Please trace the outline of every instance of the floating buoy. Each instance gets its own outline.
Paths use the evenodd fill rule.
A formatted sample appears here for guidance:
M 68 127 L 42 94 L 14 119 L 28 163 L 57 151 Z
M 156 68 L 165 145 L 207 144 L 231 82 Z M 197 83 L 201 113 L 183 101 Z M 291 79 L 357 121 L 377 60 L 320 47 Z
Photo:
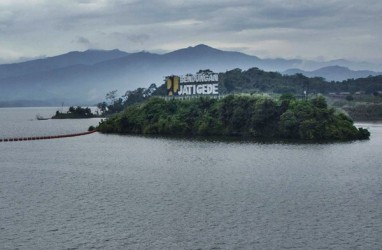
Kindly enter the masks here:
M 51 136 L 46 136 L 32 137 L 14 138 L 8 138 L 0 139 L 0 142 L 4 142 L 19 141 L 26 141 L 35 140 L 54 139 L 63 138 L 80 136 L 90 134 L 96 132 L 96 130 L 91 130 L 93 131 L 89 131 L 81 133 L 70 134 Z

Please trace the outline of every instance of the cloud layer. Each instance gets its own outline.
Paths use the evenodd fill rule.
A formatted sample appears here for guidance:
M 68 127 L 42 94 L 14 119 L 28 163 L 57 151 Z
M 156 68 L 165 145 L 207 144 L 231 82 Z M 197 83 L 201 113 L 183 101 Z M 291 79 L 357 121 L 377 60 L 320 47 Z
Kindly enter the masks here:
M 0 63 L 17 60 L 22 57 L 38 57 L 44 55 L 50 56 L 74 50 L 97 49 L 112 49 L 117 48 L 130 52 L 143 50 L 154 51 L 168 51 L 201 43 L 227 50 L 237 50 L 261 57 L 309 58 L 323 58 L 327 59 L 342 58 L 373 61 L 381 60 L 382 41 L 382 2 L 378 0 L 315 0 L 309 1 L 283 0 L 239 0 L 235 1 L 219 0 L 202 1 L 162 0 L 73 0 L 58 1 L 38 0 L 1 0 L 0 5 Z

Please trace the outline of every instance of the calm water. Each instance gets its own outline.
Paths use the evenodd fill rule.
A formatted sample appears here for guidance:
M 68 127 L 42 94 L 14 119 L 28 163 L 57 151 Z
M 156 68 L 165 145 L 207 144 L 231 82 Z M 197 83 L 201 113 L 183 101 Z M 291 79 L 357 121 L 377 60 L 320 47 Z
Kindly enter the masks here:
M 80 137 L 52 140 L 0 143 L 0 249 L 247 249 L 382 249 L 382 124 L 365 124 L 372 133 L 371 140 L 362 142 L 321 144 L 266 144 L 260 143 L 189 140 L 94 134 Z M 97 120 L 33 121 L 36 112 L 45 115 L 55 109 L 0 109 L 0 133 L 2 137 L 79 132 L 87 130 L 88 126 L 97 124 Z

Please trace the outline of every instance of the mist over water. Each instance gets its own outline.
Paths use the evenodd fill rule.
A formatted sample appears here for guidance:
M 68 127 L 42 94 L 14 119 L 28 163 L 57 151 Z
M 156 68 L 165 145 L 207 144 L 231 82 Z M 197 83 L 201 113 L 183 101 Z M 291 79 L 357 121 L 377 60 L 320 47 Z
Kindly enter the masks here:
M 52 140 L 0 143 L 0 249 L 89 249 L 93 248 L 116 249 L 327 249 L 382 249 L 382 170 L 381 166 L 382 124 L 361 124 L 371 131 L 371 140 L 344 143 L 310 144 L 259 143 L 253 142 L 199 140 L 94 134 L 80 137 Z M 73 133 L 87 130 L 89 125 L 97 125 L 98 120 L 32 121 L 37 111 L 44 116 L 52 110 L 42 109 L 0 109 L 0 137 Z

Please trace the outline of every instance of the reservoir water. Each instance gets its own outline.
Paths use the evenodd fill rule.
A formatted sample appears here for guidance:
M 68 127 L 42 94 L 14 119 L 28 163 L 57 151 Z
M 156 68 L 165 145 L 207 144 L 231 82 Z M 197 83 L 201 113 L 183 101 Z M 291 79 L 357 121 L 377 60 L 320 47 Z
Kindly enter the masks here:
M 361 124 L 371 131 L 371 140 L 341 143 L 307 144 L 276 142 L 272 143 L 164 138 L 94 134 L 79 137 L 50 140 L 0 143 L 0 249 L 377 249 L 382 249 L 382 124 Z M 16 109 L 0 109 L 0 137 L 33 136 L 85 132 L 89 125 L 96 125 L 100 119 L 78 120 L 56 120 L 38 121 L 34 119 L 37 112 L 46 117 L 53 115 L 56 109 L 50 108 L 20 108 Z

